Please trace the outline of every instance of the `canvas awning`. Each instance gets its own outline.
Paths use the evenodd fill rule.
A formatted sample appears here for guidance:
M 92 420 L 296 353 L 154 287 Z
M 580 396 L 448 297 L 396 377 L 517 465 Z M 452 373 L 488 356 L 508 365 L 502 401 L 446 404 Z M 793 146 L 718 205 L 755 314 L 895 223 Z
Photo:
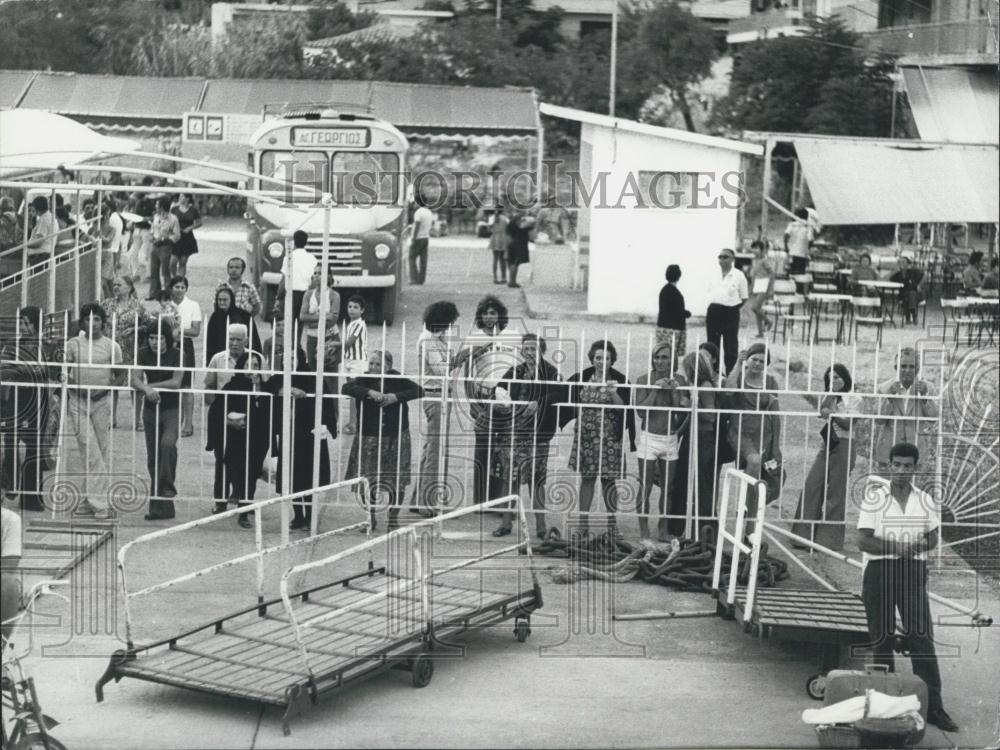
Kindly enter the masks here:
M 175 176 L 178 180 L 200 180 L 218 183 L 227 183 L 234 184 L 250 179 L 243 175 L 221 169 L 211 164 L 186 166 L 178 171 Z M 246 164 L 235 162 L 221 162 L 217 165 L 246 171 Z
M 141 146 L 137 141 L 108 137 L 97 133 L 85 126 L 61 115 L 26 109 L 0 110 L 0 176 L 11 177 L 35 172 L 55 170 L 61 166 L 68 167 L 114 154 L 139 150 Z
M 997 146 L 945 144 L 930 145 L 912 141 L 902 142 L 824 138 L 792 137 L 792 141 L 816 208 L 824 225 L 923 223 L 994 223 L 1000 220 L 1000 172 Z
M 997 72 L 994 68 L 980 71 L 955 67 L 949 68 L 903 67 L 902 70 L 909 102 L 921 139 L 931 141 L 996 144 L 1000 141 L 1000 89 Z

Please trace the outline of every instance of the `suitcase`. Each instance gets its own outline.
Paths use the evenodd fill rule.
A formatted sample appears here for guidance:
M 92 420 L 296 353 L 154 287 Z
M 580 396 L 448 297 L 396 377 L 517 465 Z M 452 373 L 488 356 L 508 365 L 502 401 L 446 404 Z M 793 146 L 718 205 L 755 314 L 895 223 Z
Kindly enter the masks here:
M 869 689 L 891 696 L 916 695 L 920 703 L 920 713 L 926 725 L 928 705 L 928 688 L 920 677 L 889 673 L 884 665 L 869 665 L 865 671 L 843 670 L 832 670 L 826 676 L 824 705 L 828 706 L 864 694 Z M 912 719 L 901 717 L 897 719 L 863 719 L 851 725 L 836 725 L 816 728 L 822 747 L 873 748 L 902 747 L 920 742 L 924 734 L 924 728 L 915 728 Z

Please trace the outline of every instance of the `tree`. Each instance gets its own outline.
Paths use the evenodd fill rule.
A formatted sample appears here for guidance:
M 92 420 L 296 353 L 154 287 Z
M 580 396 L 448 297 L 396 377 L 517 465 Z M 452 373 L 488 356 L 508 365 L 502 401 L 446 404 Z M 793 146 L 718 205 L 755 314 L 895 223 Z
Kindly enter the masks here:
M 865 53 L 859 35 L 849 30 L 837 19 L 814 21 L 806 35 L 758 41 L 745 46 L 734 69 L 729 96 L 718 102 L 713 119 L 717 126 L 729 131 L 749 130 L 880 136 L 888 135 L 891 114 L 892 64 L 883 58 L 871 58 Z
M 680 113 L 688 130 L 696 130 L 691 111 L 690 95 L 692 87 L 710 74 L 712 63 L 717 56 L 713 31 L 710 26 L 679 6 L 674 0 L 660 0 L 652 4 L 623 8 L 620 41 L 621 52 L 618 67 L 620 73 L 627 71 L 627 75 L 619 75 L 617 114 L 638 119 L 643 103 L 654 93 L 663 92 Z

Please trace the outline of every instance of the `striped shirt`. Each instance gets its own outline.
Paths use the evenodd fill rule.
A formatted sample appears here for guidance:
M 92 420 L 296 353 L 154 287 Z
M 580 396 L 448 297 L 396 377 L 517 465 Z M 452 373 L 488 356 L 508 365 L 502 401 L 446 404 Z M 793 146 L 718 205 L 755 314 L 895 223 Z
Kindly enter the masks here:
M 344 361 L 356 361 L 367 362 L 368 357 L 367 342 L 367 329 L 366 324 L 362 318 L 358 318 L 349 322 L 346 329 L 344 351 Z M 352 345 L 347 345 L 346 342 L 356 335 L 357 337 Z

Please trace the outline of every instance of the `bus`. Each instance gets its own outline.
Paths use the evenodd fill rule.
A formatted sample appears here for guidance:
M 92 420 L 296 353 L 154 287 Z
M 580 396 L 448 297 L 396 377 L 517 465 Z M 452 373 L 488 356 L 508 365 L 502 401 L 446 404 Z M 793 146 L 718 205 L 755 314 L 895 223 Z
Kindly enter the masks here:
M 299 228 L 309 234 L 308 250 L 318 258 L 322 256 L 325 211 L 321 206 L 321 194 L 328 193 L 332 199 L 330 213 L 329 284 L 340 292 L 343 305 L 351 294 L 361 294 L 366 300 L 366 319 L 392 324 L 404 270 L 402 235 L 407 223 L 407 192 L 404 180 L 408 142 L 399 130 L 359 106 L 330 104 L 264 107 L 264 121 L 252 135 L 249 170 L 270 180 L 255 179 L 254 189 L 282 201 L 280 206 L 268 201 L 248 201 L 248 275 L 260 290 L 264 315 L 271 316 L 285 256 L 291 246 L 290 234 Z M 286 190 L 272 180 L 285 182 Z

